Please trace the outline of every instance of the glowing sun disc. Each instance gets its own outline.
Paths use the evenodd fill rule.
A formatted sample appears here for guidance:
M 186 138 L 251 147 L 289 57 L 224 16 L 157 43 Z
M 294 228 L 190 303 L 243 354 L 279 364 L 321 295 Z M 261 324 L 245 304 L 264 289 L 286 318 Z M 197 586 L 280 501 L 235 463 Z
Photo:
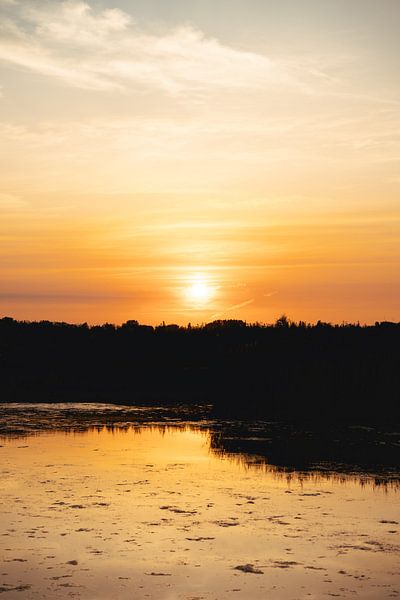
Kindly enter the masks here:
M 195 278 L 192 282 L 185 290 L 185 295 L 187 299 L 194 303 L 202 304 L 208 302 L 212 297 L 214 293 L 214 288 L 210 285 L 204 280 L 200 278 Z

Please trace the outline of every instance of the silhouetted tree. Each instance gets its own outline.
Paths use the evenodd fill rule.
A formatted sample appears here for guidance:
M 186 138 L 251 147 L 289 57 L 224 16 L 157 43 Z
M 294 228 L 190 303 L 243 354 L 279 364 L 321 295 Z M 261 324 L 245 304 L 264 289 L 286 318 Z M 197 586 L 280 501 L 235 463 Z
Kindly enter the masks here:
M 119 327 L 111 324 L 97 325 L 18 321 L 8 317 L 0 318 L 0 401 L 39 401 L 96 400 L 128 403 L 190 401 L 212 403 L 215 411 L 225 415 L 307 418 L 374 420 L 399 418 L 400 409 L 400 324 L 383 321 L 371 326 L 352 324 L 333 325 L 319 321 L 316 325 L 296 323 L 283 314 L 273 325 L 251 324 L 236 319 L 216 320 L 202 326 L 182 327 L 176 324 L 153 327 L 130 320 Z

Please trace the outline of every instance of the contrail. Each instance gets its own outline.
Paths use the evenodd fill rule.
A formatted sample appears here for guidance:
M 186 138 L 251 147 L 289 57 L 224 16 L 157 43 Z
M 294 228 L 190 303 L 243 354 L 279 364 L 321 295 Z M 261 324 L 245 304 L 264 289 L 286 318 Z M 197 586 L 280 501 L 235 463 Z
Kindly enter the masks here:
M 239 304 L 234 305 L 227 308 L 225 310 L 215 314 L 210 317 L 212 320 L 217 318 L 223 315 L 228 312 L 241 308 L 250 304 L 254 302 L 256 300 L 253 298 L 248 300 L 247 300 Z

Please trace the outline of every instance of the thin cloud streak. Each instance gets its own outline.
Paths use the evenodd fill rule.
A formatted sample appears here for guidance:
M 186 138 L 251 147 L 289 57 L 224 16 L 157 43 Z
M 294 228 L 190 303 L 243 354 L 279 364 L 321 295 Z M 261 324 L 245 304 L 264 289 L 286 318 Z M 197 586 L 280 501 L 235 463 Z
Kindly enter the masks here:
M 41 2 L 34 8 L 20 4 L 3 21 L 2 30 L 3 38 L 0 44 L 0 60 L 61 80 L 66 85 L 95 90 L 127 90 L 133 85 L 158 89 L 172 95 L 191 93 L 203 93 L 209 89 L 216 90 L 223 88 L 238 89 L 267 89 L 273 86 L 293 87 L 307 91 L 307 87 L 288 64 L 257 53 L 231 48 L 210 37 L 191 25 L 178 26 L 163 34 L 155 35 L 142 33 L 128 14 L 118 9 L 108 9 L 96 11 L 87 3 L 78 0 L 58 3 Z
M 227 313 L 230 312 L 243 308 L 253 303 L 256 299 L 252 298 L 238 304 L 236 304 L 225 309 L 224 310 L 214 314 L 209 318 L 212 320 L 217 319 L 221 317 Z

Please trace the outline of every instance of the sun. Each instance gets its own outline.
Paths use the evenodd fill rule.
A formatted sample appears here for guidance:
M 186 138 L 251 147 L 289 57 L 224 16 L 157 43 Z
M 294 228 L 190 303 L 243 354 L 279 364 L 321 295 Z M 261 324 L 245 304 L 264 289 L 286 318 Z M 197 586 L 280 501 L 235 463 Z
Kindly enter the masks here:
M 185 289 L 185 295 L 188 300 L 195 304 L 205 304 L 211 300 L 214 295 L 215 290 L 214 286 L 209 283 L 204 275 L 198 274 L 192 277 L 189 285 Z
M 187 294 L 190 299 L 198 301 L 204 302 L 208 300 L 210 296 L 210 289 L 208 285 L 202 282 L 198 282 L 192 284 L 187 290 Z

